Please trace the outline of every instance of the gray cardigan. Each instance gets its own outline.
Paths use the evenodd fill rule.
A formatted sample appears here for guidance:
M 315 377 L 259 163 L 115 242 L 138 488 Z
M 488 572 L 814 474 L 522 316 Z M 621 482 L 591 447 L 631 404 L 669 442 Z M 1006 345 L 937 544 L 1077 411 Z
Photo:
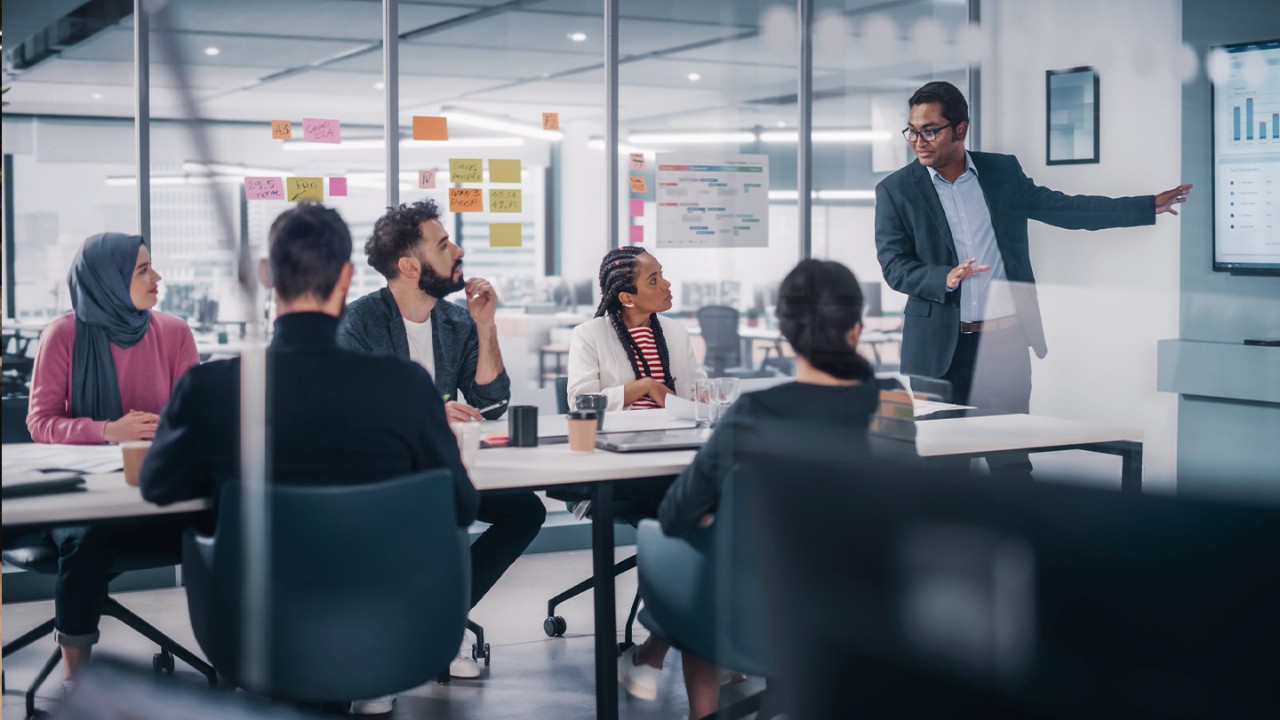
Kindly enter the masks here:
M 458 400 L 459 392 L 472 407 L 481 408 L 510 398 L 510 380 L 504 369 L 493 382 L 481 385 L 474 382 L 480 353 L 475 323 L 464 308 L 442 299 L 435 306 L 431 314 L 435 367 L 434 381 L 437 391 Z M 402 316 L 390 290 L 385 287 L 350 303 L 341 317 L 338 330 L 338 345 L 344 348 L 374 354 L 390 354 L 410 361 L 407 335 Z M 483 414 L 489 420 L 500 418 L 506 410 L 505 406 Z

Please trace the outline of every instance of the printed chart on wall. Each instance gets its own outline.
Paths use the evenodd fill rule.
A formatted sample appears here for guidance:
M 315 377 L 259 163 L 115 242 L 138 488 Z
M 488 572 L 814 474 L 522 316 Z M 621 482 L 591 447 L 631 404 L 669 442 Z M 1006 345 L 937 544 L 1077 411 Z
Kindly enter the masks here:
M 1214 267 L 1218 270 L 1280 271 L 1280 40 L 1224 47 L 1226 70 L 1223 81 L 1214 86 L 1215 215 Z
M 657 246 L 662 247 L 707 248 L 718 247 L 768 247 L 768 158 L 764 155 L 730 155 L 663 153 L 656 156 Z

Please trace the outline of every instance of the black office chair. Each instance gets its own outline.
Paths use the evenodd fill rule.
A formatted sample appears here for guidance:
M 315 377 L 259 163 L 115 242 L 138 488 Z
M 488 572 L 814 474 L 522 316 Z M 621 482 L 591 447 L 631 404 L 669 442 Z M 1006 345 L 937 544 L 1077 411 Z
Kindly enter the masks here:
M 749 378 L 768 376 L 769 372 L 754 371 L 741 366 L 742 362 L 741 339 L 738 328 L 739 318 L 739 310 L 726 306 L 712 305 L 699 308 L 696 314 L 706 349 L 703 363 L 707 366 L 709 377 L 728 377 Z
M 3 443 L 7 444 L 16 443 L 33 443 L 26 421 L 29 409 L 29 395 L 17 395 L 0 398 L 0 405 L 2 405 L 2 431 Z
M 451 479 L 445 468 L 374 483 L 336 486 L 272 485 L 269 491 L 270 525 L 268 606 L 265 610 L 267 641 L 264 677 L 249 677 L 243 664 L 243 525 L 240 483 L 227 483 L 220 492 L 217 531 L 211 538 L 188 530 L 183 549 L 188 605 L 196 637 L 215 667 L 235 684 L 268 697 L 298 702 L 340 702 L 395 693 L 418 686 L 446 671 L 461 641 L 467 616 L 470 564 L 466 532 L 458 528 Z

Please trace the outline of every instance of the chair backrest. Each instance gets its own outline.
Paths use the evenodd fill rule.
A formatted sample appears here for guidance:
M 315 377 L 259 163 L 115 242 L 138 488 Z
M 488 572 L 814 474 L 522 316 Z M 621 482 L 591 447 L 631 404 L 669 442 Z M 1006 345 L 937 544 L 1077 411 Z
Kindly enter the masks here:
M 385 695 L 421 685 L 445 669 L 459 647 L 469 605 L 470 568 L 467 539 L 457 525 L 452 479 L 445 468 L 373 483 L 337 486 L 273 485 L 269 492 L 271 526 L 267 676 L 264 683 L 246 677 L 242 660 L 243 524 L 240 483 L 227 483 L 220 492 L 216 535 L 205 539 L 189 531 L 183 548 L 189 610 L 196 636 L 213 665 L 238 685 L 273 698 L 317 702 L 333 702 Z
M 7 444 L 16 443 L 33 443 L 26 421 L 29 409 L 29 396 L 21 396 L 3 397 L 0 401 L 3 407 L 2 424 L 3 443 Z
M 557 414 L 566 415 L 570 411 L 567 392 L 568 386 L 568 378 L 563 376 L 554 378 L 555 388 L 555 395 L 557 407 Z
M 739 315 L 738 309 L 726 306 L 712 305 L 701 307 L 696 313 L 702 336 L 706 346 L 706 356 L 703 363 L 718 373 L 729 367 L 735 367 L 741 364 L 741 342 L 738 329 Z

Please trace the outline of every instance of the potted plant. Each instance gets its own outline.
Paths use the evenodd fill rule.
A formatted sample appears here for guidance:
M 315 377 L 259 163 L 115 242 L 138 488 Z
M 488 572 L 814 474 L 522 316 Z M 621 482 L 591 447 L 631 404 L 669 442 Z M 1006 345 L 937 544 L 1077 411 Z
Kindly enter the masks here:
M 753 307 L 746 310 L 747 323 L 748 327 L 757 327 L 760 319 L 761 312 L 759 308 Z

